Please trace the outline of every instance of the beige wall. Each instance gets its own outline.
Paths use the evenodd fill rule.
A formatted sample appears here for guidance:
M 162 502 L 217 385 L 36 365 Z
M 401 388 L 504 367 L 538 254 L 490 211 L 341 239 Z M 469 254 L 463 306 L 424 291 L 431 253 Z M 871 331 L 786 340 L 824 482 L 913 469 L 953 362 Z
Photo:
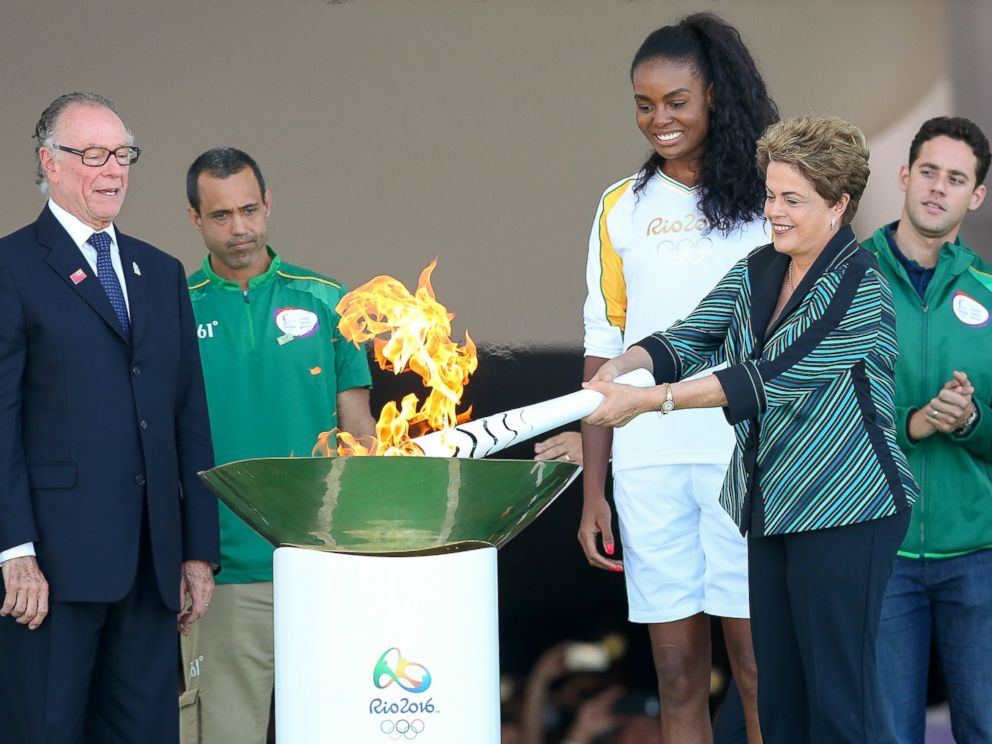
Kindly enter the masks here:
M 992 3 L 987 0 L 965 0 L 951 4 L 949 12 L 951 18 L 948 35 L 952 40 L 953 65 L 951 71 L 956 112 L 975 121 L 987 135 L 992 136 L 992 97 L 990 91 L 988 71 L 992 68 L 992 46 L 989 42 L 988 29 L 992 28 Z M 969 217 L 962 230 L 964 237 L 980 252 L 987 261 L 992 262 L 992 200 L 987 198 L 984 207 Z
M 7 156 L 0 186 L 0 231 L 7 232 L 33 219 L 43 201 L 33 185 L 30 133 L 41 109 L 57 94 L 74 89 L 95 90 L 117 101 L 145 154 L 132 173 L 131 191 L 119 226 L 172 252 L 193 269 L 203 256 L 199 238 L 186 221 L 183 181 L 186 165 L 205 148 L 226 143 L 246 149 L 258 158 L 275 195 L 270 240 L 287 258 L 356 284 L 384 272 L 411 283 L 432 257 L 441 256 L 434 282 L 440 299 L 458 314 L 455 326 L 483 342 L 578 346 L 587 235 L 597 197 L 607 184 L 635 170 L 647 149 L 635 127 L 626 67 L 645 33 L 694 9 L 712 7 L 737 24 L 756 55 L 783 113 L 839 113 L 862 126 L 870 138 L 885 135 L 922 105 L 947 106 L 948 57 L 946 4 L 938 0 L 744 0 L 717 2 L 586 0 L 178 0 L 149 4 L 112 0 L 6 3 L 0 28 L 0 68 L 5 71 L 0 136 Z M 870 187 L 891 190 L 896 162 L 878 163 Z M 877 220 L 894 218 L 884 199 Z M 925 40 L 926 54 L 907 42 Z

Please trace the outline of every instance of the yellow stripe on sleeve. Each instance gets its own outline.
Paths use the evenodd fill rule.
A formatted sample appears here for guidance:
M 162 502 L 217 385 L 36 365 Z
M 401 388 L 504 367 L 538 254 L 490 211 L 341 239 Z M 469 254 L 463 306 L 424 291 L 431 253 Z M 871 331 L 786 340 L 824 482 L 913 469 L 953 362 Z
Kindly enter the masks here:
M 275 272 L 280 276 L 288 279 L 310 281 L 314 281 L 340 289 L 341 285 L 324 278 L 315 276 L 305 276 L 293 275 L 280 271 Z
M 610 237 L 607 225 L 607 218 L 620 199 L 632 185 L 634 179 L 629 179 L 605 195 L 599 223 L 600 261 L 601 266 L 600 287 L 606 309 L 607 320 L 611 325 L 619 328 L 622 333 L 625 328 L 627 300 L 626 285 L 623 273 L 622 259 L 617 253 Z
M 992 292 L 992 274 L 981 271 L 973 266 L 969 266 L 968 270 L 981 285 L 990 292 Z

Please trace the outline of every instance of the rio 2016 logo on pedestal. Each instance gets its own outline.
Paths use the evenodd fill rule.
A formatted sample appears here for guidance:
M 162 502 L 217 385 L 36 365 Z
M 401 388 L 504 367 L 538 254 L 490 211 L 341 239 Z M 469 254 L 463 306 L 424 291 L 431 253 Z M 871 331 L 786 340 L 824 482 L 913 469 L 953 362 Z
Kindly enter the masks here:
M 426 727 L 422 718 L 414 717 L 439 713 L 432 698 L 413 699 L 403 696 L 398 698 L 388 699 L 376 697 L 369 702 L 369 715 L 380 717 L 379 730 L 393 740 L 405 739 L 414 740 Z M 372 676 L 375 687 L 381 690 L 386 690 L 394 685 L 411 694 L 422 694 L 430 688 L 432 681 L 431 673 L 423 664 L 405 659 L 398 647 L 391 647 L 383 653 L 374 666 Z
M 431 686 L 431 676 L 426 667 L 419 663 L 407 661 L 398 648 L 392 647 L 382 654 L 376 664 L 373 671 L 373 682 L 378 689 L 385 689 L 394 683 L 411 693 L 423 693 Z

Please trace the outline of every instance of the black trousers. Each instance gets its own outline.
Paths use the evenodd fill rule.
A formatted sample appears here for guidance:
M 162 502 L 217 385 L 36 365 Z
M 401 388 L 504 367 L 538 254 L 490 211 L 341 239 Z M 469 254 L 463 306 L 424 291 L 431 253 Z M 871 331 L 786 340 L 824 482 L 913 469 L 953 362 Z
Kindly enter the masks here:
M 883 596 L 898 549 L 908 529 L 910 514 L 908 509 L 887 518 L 841 527 L 794 534 L 749 538 L 749 582 L 752 632 L 758 675 L 758 707 L 764 744 L 876 744 L 887 739 L 880 703 L 875 647 Z
M 4 744 L 175 744 L 178 740 L 177 666 L 178 646 L 175 613 L 166 608 L 157 589 L 145 525 L 134 585 L 126 597 L 114 603 L 51 602 L 49 615 L 39 628 L 32 632 L 9 617 L 0 619 L 0 741 Z

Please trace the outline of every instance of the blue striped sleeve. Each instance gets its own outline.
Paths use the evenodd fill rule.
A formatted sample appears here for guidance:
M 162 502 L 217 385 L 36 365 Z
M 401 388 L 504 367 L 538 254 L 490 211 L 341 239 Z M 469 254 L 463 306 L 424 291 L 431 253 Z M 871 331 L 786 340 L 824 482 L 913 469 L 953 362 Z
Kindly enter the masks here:
M 749 361 L 714 372 L 721 385 L 728 402 L 723 411 L 729 424 L 735 424 L 758 416 L 768 406 L 764 394 L 764 385 L 755 364 Z

